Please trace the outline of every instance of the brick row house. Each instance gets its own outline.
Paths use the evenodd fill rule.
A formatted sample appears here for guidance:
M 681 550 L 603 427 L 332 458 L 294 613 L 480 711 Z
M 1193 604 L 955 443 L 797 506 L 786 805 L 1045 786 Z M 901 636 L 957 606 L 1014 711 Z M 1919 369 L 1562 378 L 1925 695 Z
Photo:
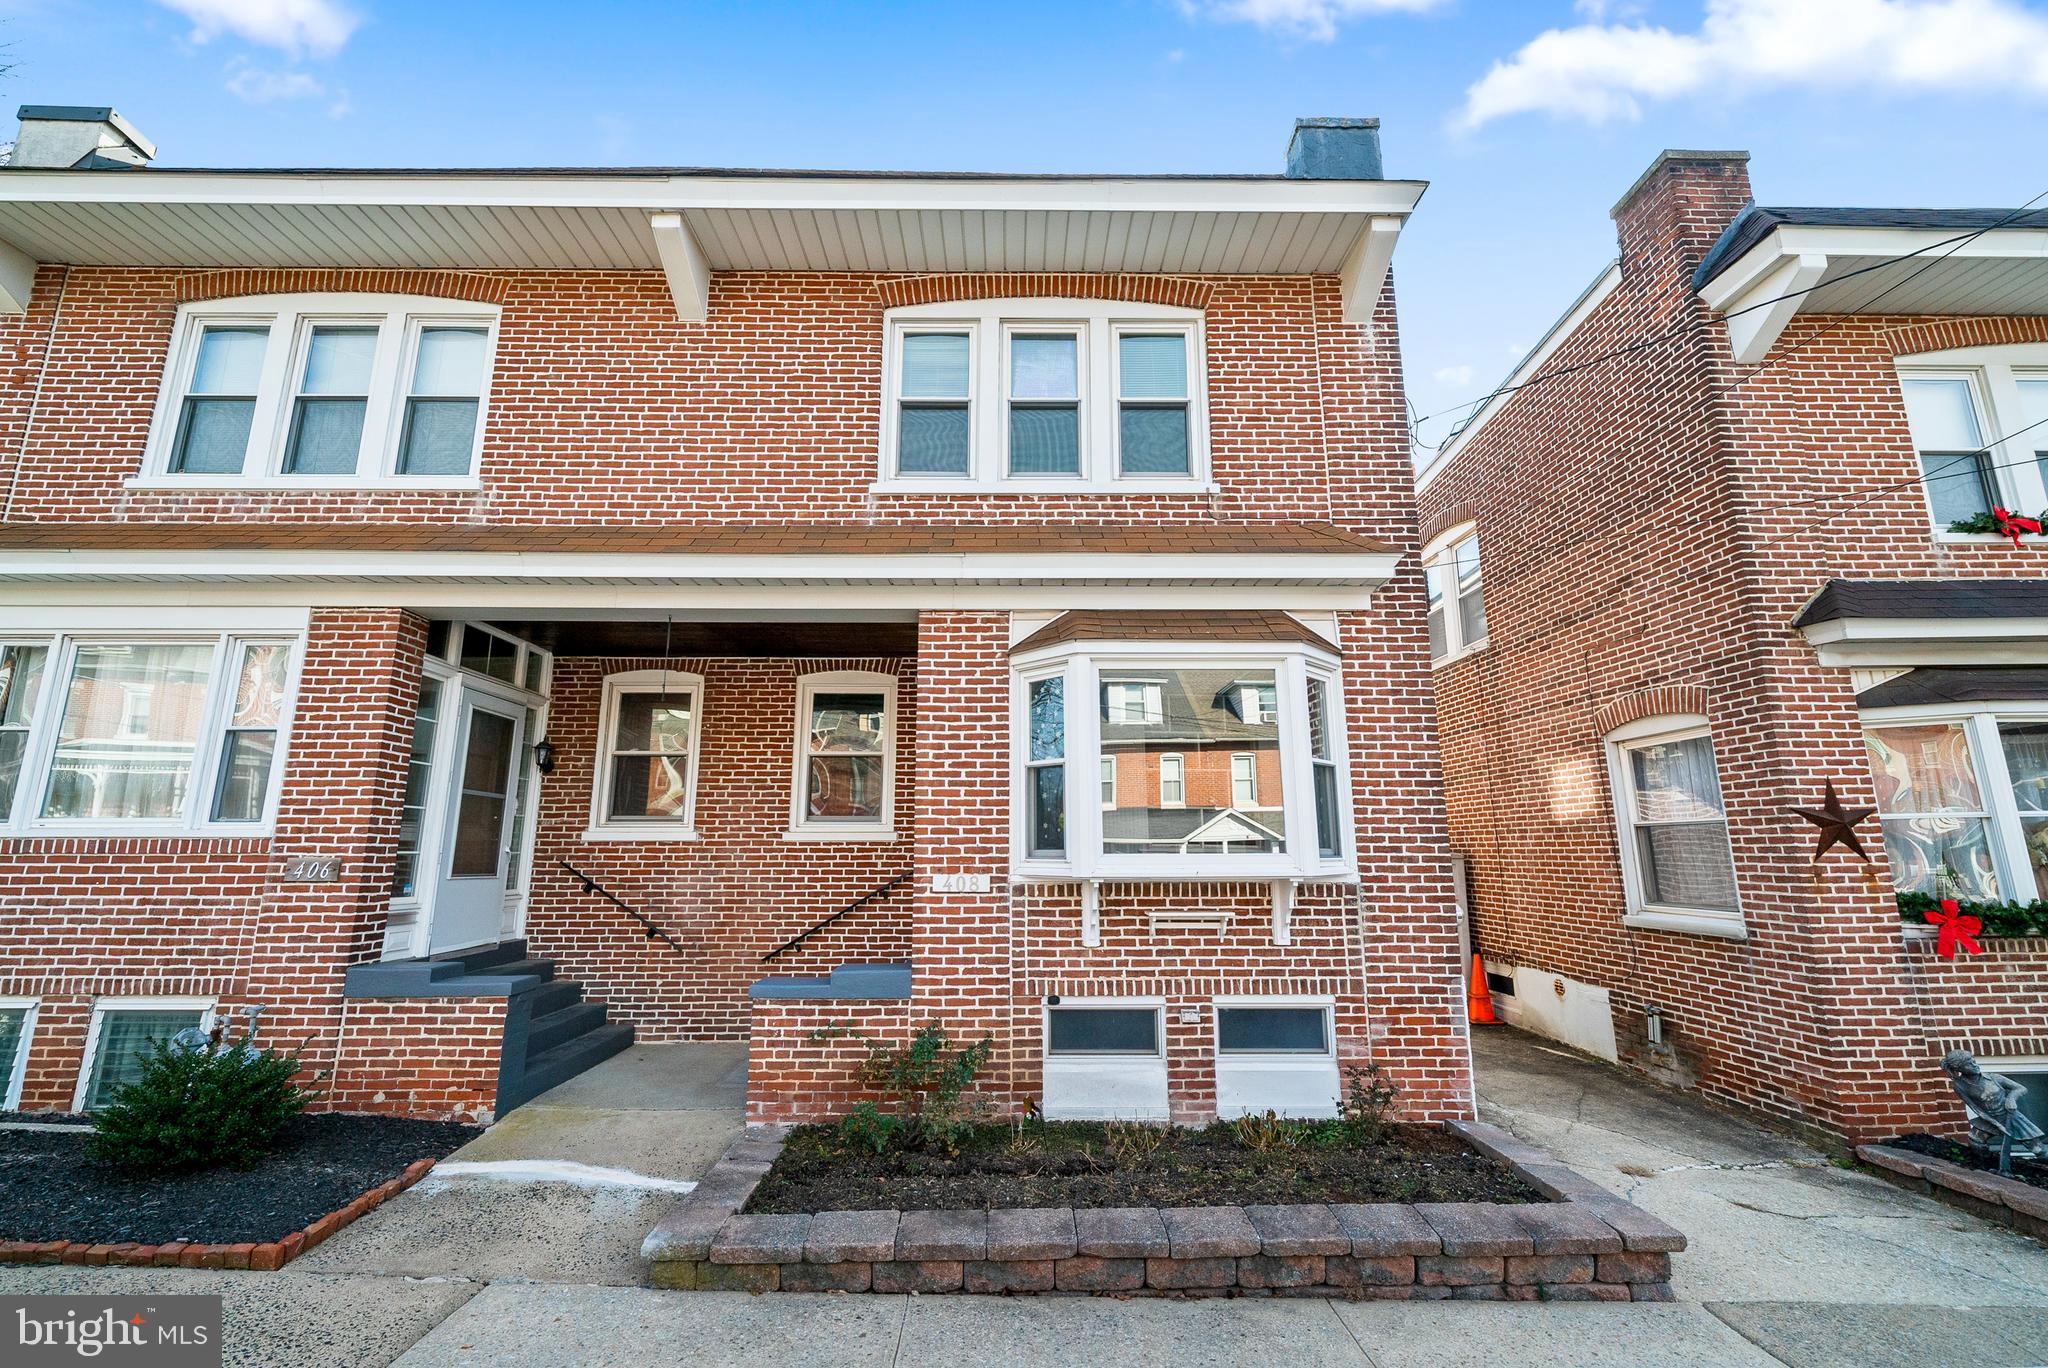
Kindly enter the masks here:
M 1614 208 L 1620 253 L 1492 399 L 1470 415 L 1417 474 L 1452 844 L 1466 866 L 1477 938 L 1506 1018 L 1719 1099 L 1857 1140 L 1962 1123 L 1938 1063 L 1959 1047 L 2032 1085 L 2030 1107 L 2048 1104 L 2048 919 L 2008 906 L 1977 954 L 1942 955 L 1923 914 L 1935 901 L 2029 905 L 2048 891 L 2048 597 L 2040 536 L 1999 537 L 1997 509 L 2034 517 L 2048 504 L 2048 215 L 1989 210 L 1774 208 L 1752 202 L 1744 153 L 1666 152 Z M 1821 829 L 1793 809 L 1820 809 L 1832 784 L 1870 860 L 1838 844 L 1816 859 Z
M 749 1040 L 752 1118 L 824 1117 L 857 1098 L 858 1032 L 894 1040 L 927 1023 L 996 1045 L 981 1086 L 996 1107 L 1193 1120 L 1264 1107 L 1329 1115 L 1345 1064 L 1379 1062 L 1417 1119 L 1469 1114 L 1472 1101 L 1389 258 L 1423 186 L 1382 177 L 1374 120 L 1304 120 L 1280 176 L 1098 177 L 626 170 L 270 171 L 158 169 L 147 140 L 110 110 L 31 106 L 0 196 L 0 1028 L 10 1107 L 89 1108 L 132 1070 L 147 1042 L 192 1025 L 257 1021 L 261 1039 L 304 1044 L 331 1107 L 488 1118 L 634 1040 Z

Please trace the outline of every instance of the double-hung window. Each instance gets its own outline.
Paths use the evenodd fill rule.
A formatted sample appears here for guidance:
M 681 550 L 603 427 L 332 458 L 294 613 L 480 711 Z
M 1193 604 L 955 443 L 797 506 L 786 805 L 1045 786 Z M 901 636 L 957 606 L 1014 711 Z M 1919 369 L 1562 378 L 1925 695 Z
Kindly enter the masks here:
M 1611 780 L 1616 804 L 1627 905 L 1626 924 L 1742 938 L 1746 933 L 1737 900 L 1732 851 L 1711 738 L 1704 718 L 1665 716 L 1645 719 L 1616 730 L 1607 738 Z
M 1196 310 L 1109 301 L 1020 299 L 911 306 L 890 311 L 885 346 L 880 484 L 882 492 L 1198 492 L 1208 489 L 1202 314 Z
M 1921 484 L 1935 530 L 1947 531 L 1956 523 L 1983 519 L 1996 506 L 2030 517 L 2048 510 L 2048 344 L 2023 344 L 1919 354 L 1899 360 L 1899 382 Z
M 190 830 L 246 831 L 266 824 L 274 808 L 294 677 L 295 640 L 271 636 L 78 632 L 30 640 L 0 641 L 0 830 L 18 834 L 93 831 L 172 834 Z
M 1957 708 L 1945 704 L 1864 711 L 1864 736 L 1895 890 L 1943 898 L 2028 901 L 2048 897 L 2048 702 L 2020 701 Z
M 218 483 L 332 488 L 377 485 L 403 489 L 474 482 L 497 312 L 494 306 L 399 296 L 333 294 L 259 297 L 185 305 L 179 313 L 141 480 L 173 486 Z
M 591 823 L 585 839 L 685 839 L 695 837 L 694 810 L 704 689 L 702 676 L 684 671 L 659 669 L 617 673 L 604 680 Z
M 1343 872 L 1349 816 L 1338 801 L 1343 754 L 1334 715 L 1338 675 L 1337 658 L 1310 645 L 1269 648 L 1184 647 L 1160 643 L 1066 643 L 1018 656 L 1018 792 L 1015 854 L 1021 874 L 1086 878 L 1206 877 L 1295 878 Z M 1105 776 L 1098 802 L 1068 803 L 1065 770 L 1071 764 Z M 1109 775 L 1127 766 L 1146 781 L 1109 782 Z
M 1479 539 L 1468 525 L 1438 537 L 1424 550 L 1422 561 L 1425 578 L 1429 640 L 1433 660 L 1442 661 L 1485 644 L 1487 629 L 1481 582 Z
M 869 672 L 834 672 L 803 676 L 798 682 L 798 709 L 791 837 L 817 839 L 893 839 L 892 806 L 896 681 L 893 676 Z

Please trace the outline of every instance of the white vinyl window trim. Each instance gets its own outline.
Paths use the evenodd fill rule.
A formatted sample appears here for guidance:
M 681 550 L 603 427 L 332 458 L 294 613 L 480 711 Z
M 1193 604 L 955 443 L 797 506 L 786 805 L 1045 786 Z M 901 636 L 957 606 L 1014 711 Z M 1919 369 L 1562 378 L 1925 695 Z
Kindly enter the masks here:
M 1984 457 L 1998 502 L 2013 513 L 2035 518 L 2048 508 L 2048 423 L 2029 426 L 2048 414 L 2041 400 L 2029 403 L 2022 388 L 2022 382 L 2048 382 L 2048 343 L 2027 343 L 1923 353 L 1896 358 L 1895 365 L 1899 381 L 1954 379 L 1966 380 L 1980 440 L 1989 445 Z M 1933 521 L 1937 541 L 1992 542 L 2003 540 L 1997 533 L 1952 533 L 1944 521 Z M 1916 474 L 1920 457 L 1917 440 L 1913 444 Z M 1931 498 L 1924 481 L 1919 484 L 1923 499 Z
M 1613 730 L 1604 739 L 1626 906 L 1622 924 L 1636 928 L 1673 931 L 1746 941 L 1746 925 L 1739 901 L 1734 909 L 1692 908 L 1652 902 L 1646 895 L 1647 882 L 1636 843 L 1635 791 L 1629 756 L 1633 750 L 1659 743 L 1707 737 L 1711 748 L 1711 733 L 1705 718 L 1674 714 L 1645 718 Z M 1723 788 L 1722 824 L 1732 871 L 1734 860 Z M 1718 783 L 1718 756 L 1713 757 Z
M 96 999 L 91 1010 L 87 1039 L 74 1090 L 72 1108 L 74 1112 L 82 1111 L 99 1053 L 103 1027 L 107 1016 L 126 1012 L 194 1012 L 198 1014 L 197 1029 L 211 1032 L 219 1000 L 213 997 L 165 997 L 119 996 Z
M 183 305 L 178 310 L 143 461 L 130 486 L 155 488 L 390 489 L 471 489 L 480 487 L 478 464 L 488 417 L 499 313 L 497 306 L 418 296 L 337 293 L 240 297 Z M 293 474 L 283 468 L 312 329 L 316 326 L 367 327 L 377 332 L 355 472 L 351 474 Z M 482 331 L 485 339 L 468 467 L 459 474 L 404 474 L 399 471 L 400 449 L 422 332 L 436 327 Z M 173 469 L 182 414 L 206 330 L 224 328 L 266 329 L 247 447 L 239 473 L 185 473 Z
M 1484 648 L 1487 643 L 1483 578 L 1478 537 L 1474 525 L 1468 522 L 1439 534 L 1423 548 L 1420 561 L 1425 578 L 1426 606 L 1431 632 L 1432 664 L 1442 665 Z M 1478 607 L 1476 631 L 1465 608 L 1468 599 Z M 1461 585 L 1459 563 L 1462 557 L 1471 570 Z M 1441 643 L 1437 642 L 1439 617 L 1441 621 Z
M 836 671 L 803 675 L 798 681 L 788 839 L 808 841 L 892 841 L 898 838 L 893 819 L 894 813 L 898 679 L 894 675 L 868 671 Z M 879 753 L 882 763 L 882 787 L 879 816 L 874 820 L 819 818 L 808 813 L 810 762 L 808 743 L 816 695 L 833 693 L 877 694 L 883 701 L 883 719 Z
M 45 650 L 42 680 L 26 732 L 21 766 L 11 804 L 0 804 L 0 837 L 210 835 L 260 837 L 272 834 L 290 746 L 304 654 L 304 633 L 288 631 L 201 631 L 170 629 L 94 629 L 31 635 L 0 630 L 0 646 L 40 647 Z M 163 818 L 57 817 L 43 815 L 52 782 L 68 695 L 81 648 L 191 646 L 210 651 L 207 684 L 199 708 L 191 763 L 180 812 Z M 283 696 L 275 729 L 274 740 L 259 819 L 251 821 L 218 820 L 212 815 L 221 784 L 224 755 L 230 733 L 235 692 L 244 647 L 275 645 L 287 651 Z
M 703 676 L 691 672 L 669 669 L 651 669 L 616 673 L 603 681 L 588 828 L 581 834 L 584 841 L 679 841 L 696 839 L 695 806 L 701 770 L 701 741 L 705 695 Z M 612 817 L 611 810 L 621 699 L 630 695 L 665 695 L 671 699 L 688 699 L 690 713 L 684 811 L 682 817 Z
M 41 999 L 33 997 L 0 997 L 0 1013 L 21 1012 L 22 1018 L 13 1058 L 4 1075 L 0 1075 L 0 1109 L 14 1110 L 19 1107 L 25 1076 L 26 1066 L 32 1046 Z
M 1060 642 L 1013 659 L 1012 876 L 1025 879 L 1112 881 L 1235 879 L 1351 881 L 1357 877 L 1355 833 L 1340 658 L 1308 644 L 1204 646 L 1151 642 Z M 1100 758 L 1099 680 L 1103 670 L 1144 670 L 1150 668 L 1226 672 L 1270 670 L 1275 674 L 1280 788 L 1286 850 L 1187 855 L 1112 853 L 1103 849 L 1101 803 L 1075 797 L 1095 790 L 1073 779 L 1096 774 Z M 1034 681 L 1062 677 L 1065 713 L 1063 763 L 1068 767 L 1064 811 L 1065 852 L 1032 852 L 1030 837 L 1030 689 Z M 1310 755 L 1307 679 L 1321 679 L 1329 714 L 1326 732 L 1338 780 L 1334 797 L 1339 854 L 1323 856 L 1318 839 L 1314 774 L 1316 759 Z
M 1201 310 L 1119 301 L 1032 298 L 963 301 L 900 307 L 885 314 L 877 493 L 1209 493 L 1215 489 L 1210 475 L 1205 328 Z M 1080 472 L 1076 475 L 1009 474 L 1010 335 L 1037 332 L 1073 332 L 1079 339 Z M 1188 471 L 1185 475 L 1124 474 L 1118 458 L 1119 392 L 1116 365 L 1119 337 L 1125 334 L 1179 334 L 1186 338 Z M 965 474 L 905 473 L 898 468 L 903 338 L 920 333 L 965 333 L 968 339 L 969 454 Z
M 1858 717 L 1863 728 L 1953 723 L 1961 724 L 1968 735 L 1977 784 L 1985 809 L 1993 867 L 2002 898 L 2027 903 L 2037 897 L 2021 811 L 2015 798 L 2011 776 L 1998 726 L 1999 721 L 2048 723 L 2048 700 L 2017 700 L 1963 705 L 1937 704 L 1861 710 Z

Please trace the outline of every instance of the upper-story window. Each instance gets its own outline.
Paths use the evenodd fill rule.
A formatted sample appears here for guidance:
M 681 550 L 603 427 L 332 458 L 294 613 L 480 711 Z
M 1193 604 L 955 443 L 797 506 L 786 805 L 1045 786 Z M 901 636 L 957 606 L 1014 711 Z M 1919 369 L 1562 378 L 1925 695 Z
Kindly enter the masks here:
M 2030 344 L 1917 355 L 1899 364 L 1901 390 L 1932 521 L 1938 531 L 1988 518 L 1995 506 L 2034 517 L 2048 507 L 2048 345 Z
M 1479 543 L 1476 533 L 1469 525 L 1441 535 L 1423 550 L 1423 561 L 1428 608 L 1428 626 L 1432 659 L 1441 661 L 1486 643 L 1487 627 L 1482 593 Z
M 476 472 L 497 310 L 491 306 L 409 297 L 336 294 L 255 297 L 187 305 L 179 313 L 142 478 L 164 484 L 385 485 L 398 487 L 471 482 Z
M 1200 491 L 1209 487 L 1202 326 L 1200 311 L 1120 302 L 1030 299 L 962 302 L 901 308 L 889 313 L 886 344 L 880 488 L 904 492 Z

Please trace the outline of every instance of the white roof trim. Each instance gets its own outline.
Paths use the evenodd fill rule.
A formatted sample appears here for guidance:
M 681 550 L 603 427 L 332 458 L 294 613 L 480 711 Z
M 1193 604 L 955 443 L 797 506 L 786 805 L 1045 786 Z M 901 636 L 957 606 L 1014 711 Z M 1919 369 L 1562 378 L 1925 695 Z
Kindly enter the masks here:
M 1815 649 L 1822 666 L 1864 669 L 1938 666 L 2048 665 L 2048 618 L 1910 618 L 1832 618 L 1798 629 Z
M 1617 259 L 1609 264 L 1550 327 L 1536 345 L 1495 390 L 1416 472 L 1415 485 L 1418 494 L 1474 438 L 1512 393 L 1505 393 L 1537 376 L 1576 331 L 1622 282 L 1621 262 Z

